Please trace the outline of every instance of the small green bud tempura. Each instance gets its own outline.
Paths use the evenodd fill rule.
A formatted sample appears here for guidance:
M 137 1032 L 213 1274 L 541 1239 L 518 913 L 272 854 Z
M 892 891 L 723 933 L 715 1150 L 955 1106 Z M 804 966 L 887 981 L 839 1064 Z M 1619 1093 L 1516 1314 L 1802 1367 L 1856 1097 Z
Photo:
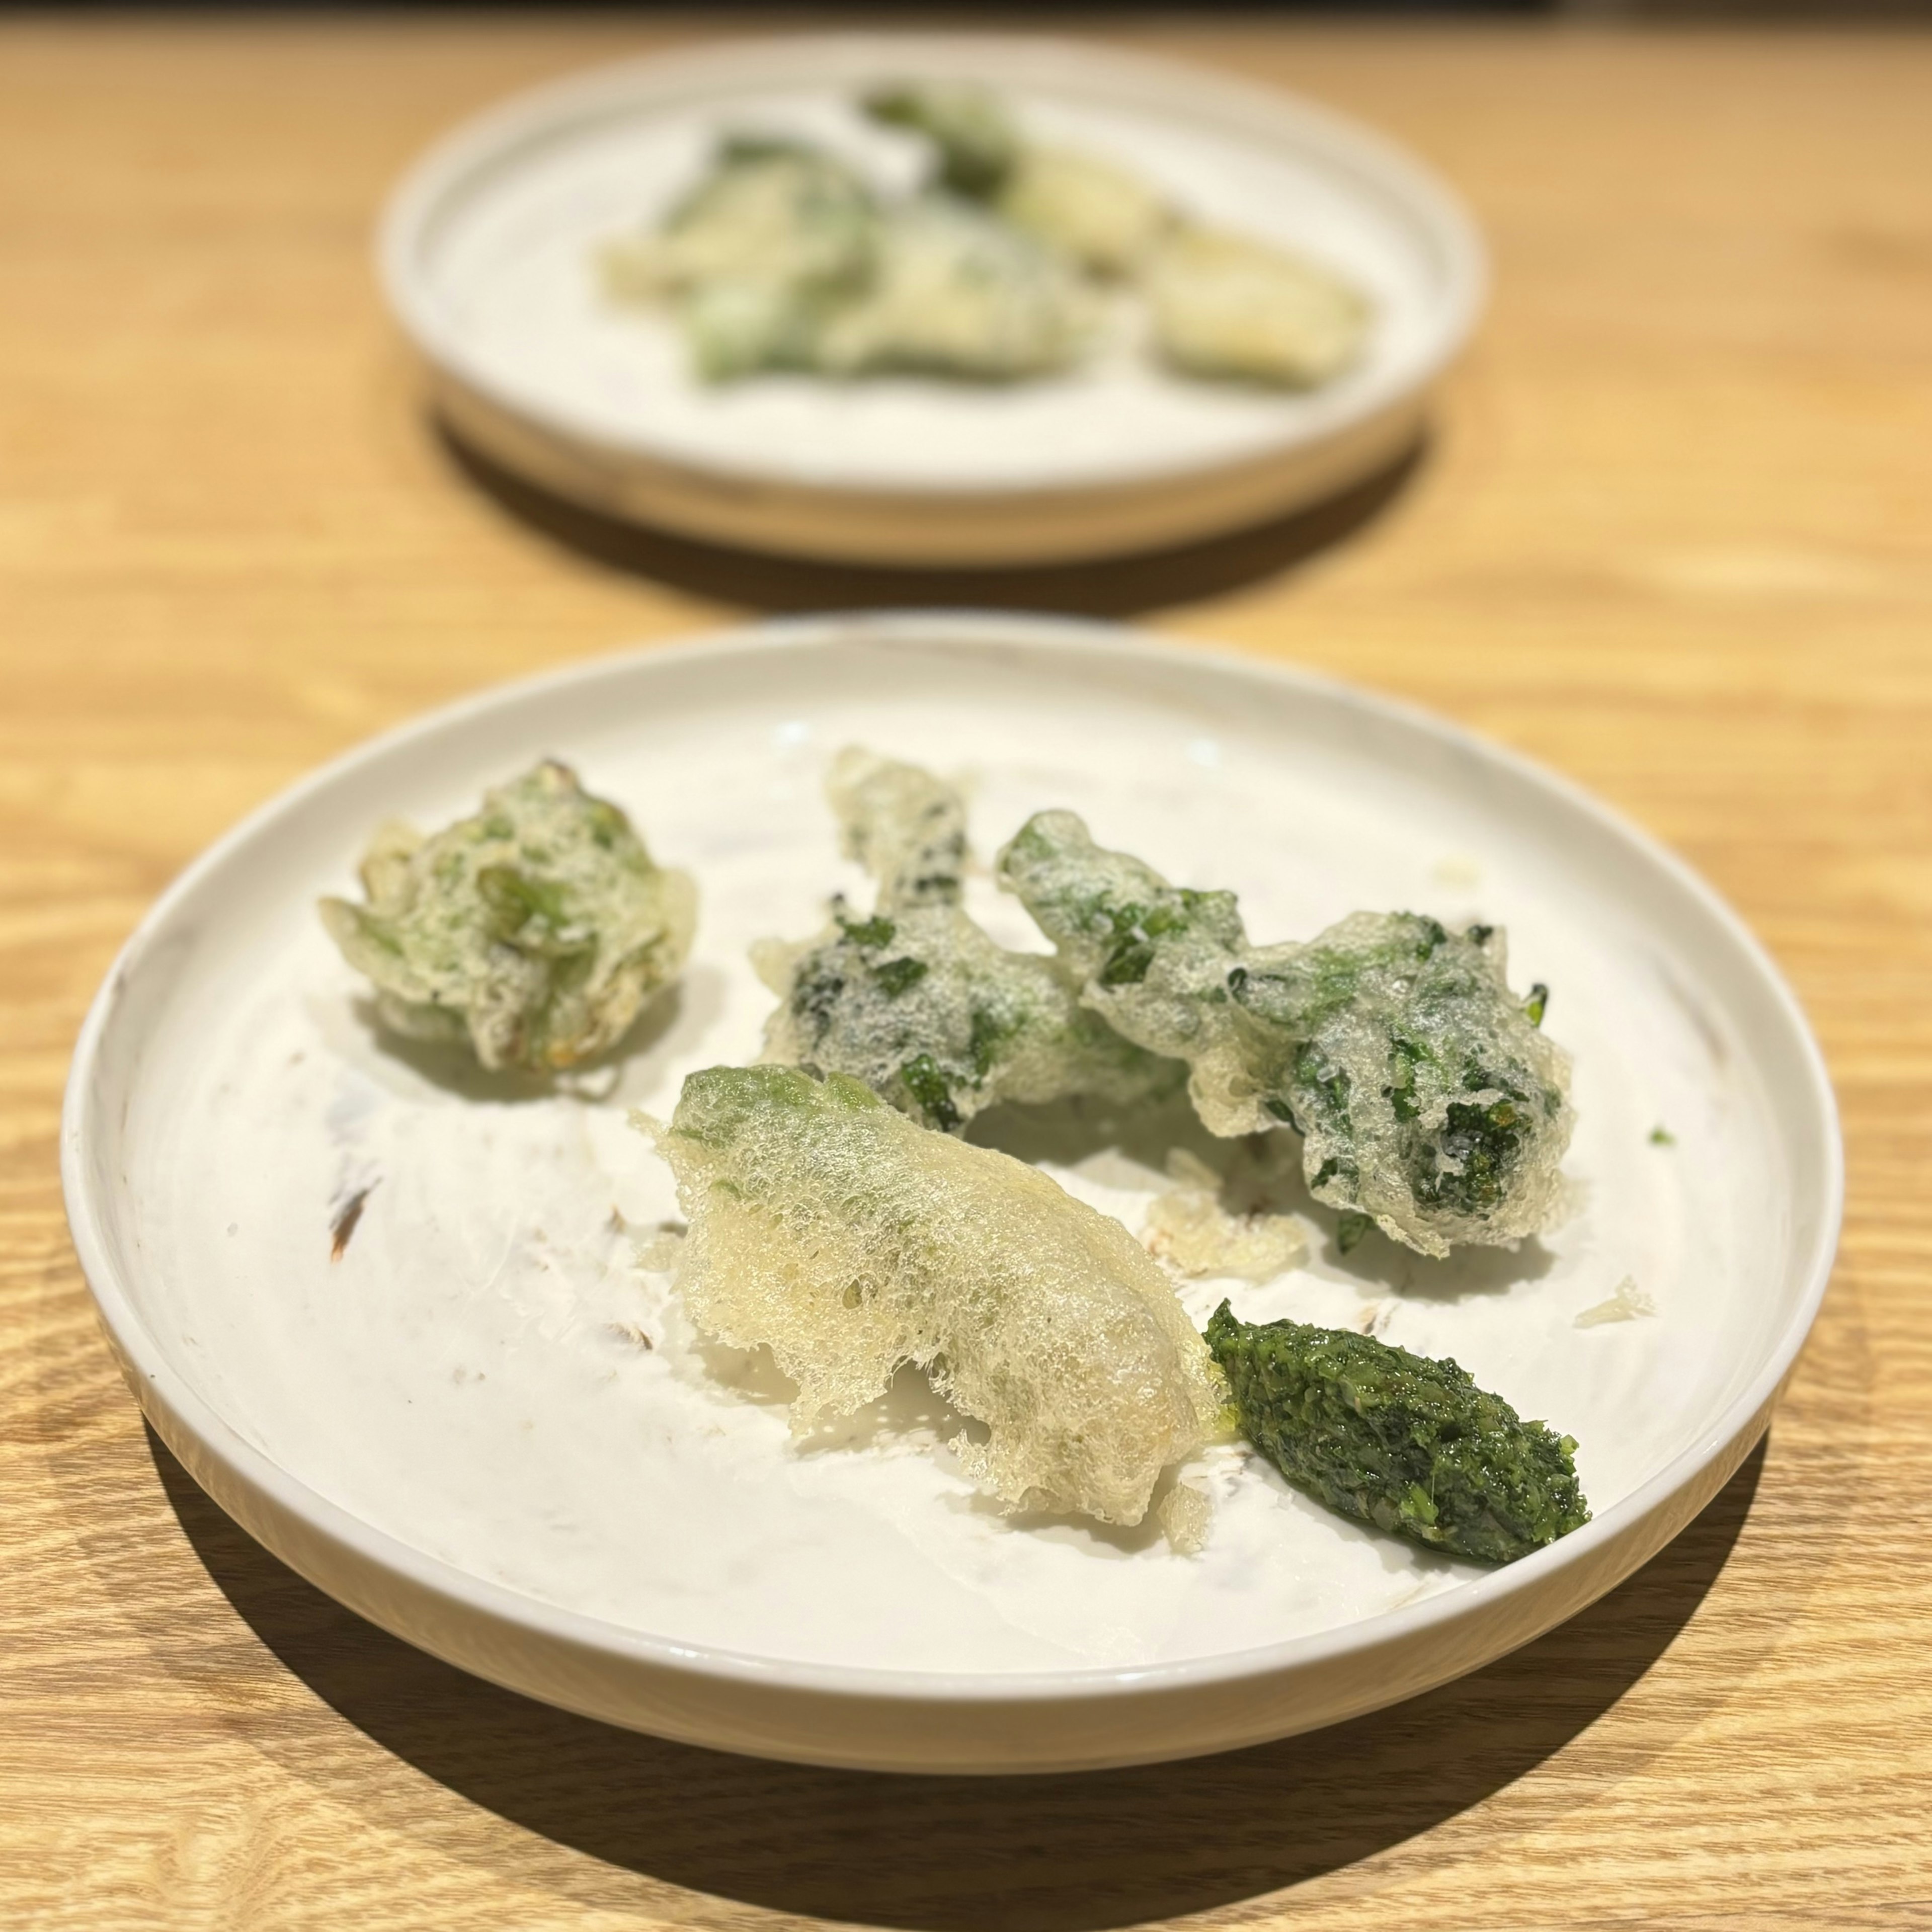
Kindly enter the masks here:
M 844 854 L 858 862 L 878 884 L 877 912 L 893 916 L 923 905 L 960 904 L 968 852 L 964 801 L 958 790 L 921 767 L 885 758 L 860 747 L 848 747 L 835 758 L 826 782 L 826 795 L 839 824 Z
M 652 231 L 610 242 L 598 257 L 606 292 L 622 301 L 670 303 L 682 325 L 698 374 L 709 381 L 727 381 L 766 370 L 814 368 L 826 316 L 870 282 L 880 244 L 883 214 L 866 183 L 838 158 L 801 141 L 740 135 L 720 141 L 707 173 Z
M 912 373 L 996 383 L 1045 376 L 1072 367 L 1091 344 L 1101 319 L 1092 296 L 1060 257 L 974 203 L 933 193 L 892 208 L 882 226 L 873 274 L 861 292 L 827 314 L 812 350 L 811 367 L 837 377 Z
M 1177 889 L 1137 859 L 1099 848 L 1073 813 L 1036 814 L 999 856 L 1000 881 L 1018 895 L 1081 986 L 1084 1004 L 1138 1046 L 1190 1063 L 1190 1094 L 1205 1126 L 1226 1137 L 1285 1124 L 1303 1135 L 1304 1175 L 1315 1197 L 1434 1257 L 1460 1244 L 1508 1245 L 1547 1226 L 1560 1204 L 1560 1164 L 1571 1132 L 1568 1057 L 1537 1026 L 1507 982 L 1504 934 L 1487 926 L 1453 934 L 1434 920 L 1410 914 L 1354 914 L 1309 942 L 1252 946 L 1232 893 Z M 1344 1220 L 1342 1242 L 1351 1247 L 1364 1230 L 1360 1220 Z
M 993 90 L 974 82 L 899 82 L 874 90 L 862 98 L 863 110 L 875 121 L 915 132 L 930 142 L 934 156 L 934 182 L 954 194 L 985 202 L 1008 224 L 1091 274 L 1112 278 L 1128 273 L 1174 221 L 1166 200 L 1132 172 L 1108 160 L 1078 150 L 1027 141 L 1006 104 Z
M 844 849 L 871 872 L 879 885 L 876 910 L 860 920 L 838 906 L 826 930 L 802 945 L 766 940 L 753 950 L 754 964 L 782 1002 L 766 1025 L 764 1059 L 849 1075 L 927 1126 L 953 1132 L 996 1101 L 1040 1102 L 1080 1094 L 1127 1105 L 1177 1093 L 1185 1074 L 1178 1064 L 1146 1054 L 1079 1004 L 1076 988 L 1053 958 L 1000 947 L 960 906 L 966 851 L 964 800 L 931 772 L 853 748 L 839 754 L 828 780 L 827 794 L 841 822 Z
M 1142 1521 L 1162 1471 L 1195 1452 L 1214 1430 L 1226 1397 L 1207 1352 L 1159 1268 L 1118 1222 L 1077 1201 L 1028 1165 L 917 1126 L 854 1079 L 767 1066 L 712 1069 L 688 1077 L 669 1126 L 650 1129 L 674 1174 L 690 1233 L 681 1252 L 676 1286 L 698 1329 L 739 1348 L 765 1346 L 797 1388 L 790 1419 L 798 1432 L 879 1398 L 903 1366 L 918 1366 L 958 1411 L 986 1426 L 988 1440 L 950 1445 L 973 1479 L 1015 1508 L 1065 1509 L 1124 1526 Z
M 1472 1561 L 1498 1564 L 1522 1557 L 1584 1524 L 1590 1516 L 1574 1468 L 1574 1441 L 1536 1421 L 1522 1422 L 1507 1402 L 1482 1390 L 1454 1360 L 1433 1360 L 1352 1331 L 1326 1330 L 1286 1320 L 1252 1325 L 1238 1320 L 1225 1300 L 1208 1324 L 1207 1342 L 1228 1382 L 1243 1431 L 1294 1486 L 1336 1512 L 1412 1541 Z
M 658 867 L 620 808 L 584 792 L 568 766 L 548 760 L 516 780 L 487 792 L 482 811 L 428 837 L 397 822 L 380 830 L 360 867 L 367 904 L 326 898 L 320 904 L 324 924 L 350 964 L 374 982 L 382 1022 L 408 1038 L 469 1043 L 486 1069 L 563 1070 L 616 1043 L 652 997 L 675 980 L 688 951 L 696 922 L 697 889 L 688 874 Z
M 937 182 L 958 194 L 981 199 L 997 192 L 1021 153 L 1018 131 L 1004 102 L 992 90 L 974 82 L 900 81 L 877 86 L 862 96 L 860 104 L 871 119 L 919 134 L 930 143 L 935 158 Z

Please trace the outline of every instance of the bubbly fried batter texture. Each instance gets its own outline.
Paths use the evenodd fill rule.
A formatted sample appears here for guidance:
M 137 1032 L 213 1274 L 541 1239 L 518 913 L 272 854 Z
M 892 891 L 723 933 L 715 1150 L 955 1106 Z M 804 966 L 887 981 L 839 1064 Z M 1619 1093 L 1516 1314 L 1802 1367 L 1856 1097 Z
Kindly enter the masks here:
M 367 904 L 325 898 L 319 907 L 324 924 L 350 964 L 374 982 L 381 1021 L 406 1037 L 469 1043 L 485 1069 L 564 1070 L 616 1042 L 650 998 L 676 978 L 689 950 L 696 921 L 697 888 L 687 873 L 658 867 L 620 808 L 584 791 L 568 766 L 548 760 L 514 781 L 487 792 L 482 811 L 429 837 L 394 821 L 379 831 L 360 868 Z
M 1070 367 L 1088 347 L 1100 320 L 1092 296 L 1058 256 L 974 203 L 946 194 L 925 194 L 891 210 L 884 225 L 872 278 L 854 299 L 828 312 L 818 335 L 811 365 L 827 374 L 848 376 L 896 372 L 920 373 L 994 382 L 1036 377 Z
M 1312 388 L 1331 380 L 1356 360 L 1365 341 L 1372 310 L 1363 294 L 1333 272 L 1304 258 L 1248 237 L 1187 226 L 1172 231 L 1152 248 L 1142 264 L 1142 283 L 1152 313 L 1155 342 L 1165 359 L 1185 373 L 1295 388 Z
M 604 288 L 614 300 L 668 304 L 679 320 L 699 376 L 721 383 L 771 370 L 853 379 L 901 373 L 994 383 L 1025 381 L 1070 368 L 1103 339 L 1114 290 L 1131 286 L 1146 303 L 1157 353 L 1181 373 L 1300 388 L 1330 380 L 1360 354 L 1371 314 L 1366 298 L 1330 270 L 1266 242 L 1188 223 L 1162 194 L 1126 166 L 1082 149 L 1030 141 L 998 93 L 974 82 L 900 81 L 872 89 L 857 104 L 874 122 L 906 130 L 928 143 L 932 160 L 923 185 L 910 195 L 878 192 L 838 154 L 793 136 L 739 134 L 720 140 L 707 172 L 652 232 L 616 238 L 598 251 Z
M 1196 1110 L 1211 1132 L 1230 1137 L 1286 1124 L 1304 1136 L 1304 1173 L 1316 1198 L 1347 1212 L 1370 1216 L 1390 1237 L 1438 1258 L 1457 1244 L 1508 1245 L 1549 1225 L 1560 1202 L 1560 1164 L 1572 1130 L 1568 1055 L 1538 1030 L 1546 988 L 1521 1000 L 1509 989 L 1502 931 L 1478 926 L 1459 935 L 1418 914 L 1356 913 L 1306 944 L 1250 945 L 1233 894 L 1175 888 L 1136 858 L 1100 848 L 1073 813 L 1036 814 L 999 856 L 998 873 L 1053 941 L 1088 1006 L 1137 1046 L 1187 1060 Z
M 1183 1149 L 1169 1155 L 1168 1172 L 1177 1185 L 1149 1203 L 1142 1238 L 1150 1253 L 1185 1279 L 1228 1276 L 1258 1282 L 1270 1280 L 1306 1259 L 1307 1237 L 1298 1217 L 1256 1206 L 1231 1207 L 1225 1200 L 1222 1177 Z
M 802 142 L 755 136 L 730 136 L 720 142 L 709 172 L 654 231 L 608 243 L 599 258 L 606 291 L 621 301 L 670 301 L 679 314 L 699 374 L 722 382 L 767 368 L 812 369 L 827 314 L 869 283 L 881 244 L 883 213 L 866 184 L 838 158 Z
M 1224 1300 L 1208 1325 L 1207 1342 L 1228 1380 L 1243 1431 L 1294 1486 L 1333 1510 L 1424 1546 L 1492 1564 L 1515 1560 L 1582 1526 L 1590 1515 L 1574 1467 L 1574 1441 L 1537 1421 L 1523 1422 L 1507 1402 L 1480 1388 L 1456 1362 L 1426 1358 L 1364 1335 L 1284 1321 L 1251 1325 L 1238 1321 Z
M 688 1077 L 669 1126 L 654 1130 L 690 1224 L 676 1285 L 697 1327 L 736 1348 L 766 1346 L 798 1390 L 790 1412 L 794 1431 L 849 1413 L 881 1396 L 902 1366 L 917 1366 L 958 1412 L 986 1426 L 988 1440 L 951 1445 L 973 1478 L 1013 1508 L 1069 1510 L 1124 1526 L 1142 1521 L 1162 1471 L 1195 1452 L 1216 1426 L 1225 1395 L 1204 1345 L 1159 1270 L 1119 1223 L 1073 1199 L 1041 1172 L 1008 1156 L 917 1127 L 855 1080 L 769 1066 L 712 1069 Z
M 938 182 L 961 195 L 983 198 L 996 192 L 1007 178 L 1022 151 L 1018 130 L 1003 100 L 992 90 L 976 82 L 899 80 L 872 88 L 861 97 L 860 105 L 868 116 L 882 124 L 904 128 L 924 137 L 933 148 Z
M 1097 276 L 1111 278 L 1127 276 L 1144 263 L 1176 220 L 1169 203 L 1141 178 L 1122 167 L 1077 149 L 1029 146 L 1024 148 L 998 196 L 998 211 L 1010 223 Z
M 836 755 L 826 782 L 826 795 L 840 826 L 844 855 L 859 862 L 878 884 L 877 911 L 896 914 L 922 905 L 959 904 L 968 851 L 964 800 L 958 790 L 922 768 L 884 758 L 860 747 L 850 746 Z
M 773 369 L 854 377 L 900 370 L 999 382 L 1042 374 L 1067 366 L 1084 350 L 1098 318 L 1090 296 L 1059 256 L 970 200 L 939 190 L 888 205 L 836 156 L 797 140 L 740 135 L 722 142 L 707 175 L 654 232 L 612 242 L 599 257 L 606 291 L 620 301 L 669 301 L 679 317 L 700 376 L 720 382 Z
M 835 760 L 827 787 L 849 853 L 878 881 L 878 910 L 860 920 L 836 904 L 832 925 L 802 945 L 767 940 L 753 950 L 754 963 L 782 1002 L 766 1025 L 764 1060 L 848 1074 L 927 1126 L 960 1130 L 974 1114 L 999 1101 L 1038 1102 L 1082 1094 L 1126 1105 L 1178 1092 L 1184 1070 L 1143 1052 L 1079 1003 L 1076 986 L 1054 958 L 1003 949 L 958 904 L 965 856 L 964 806 L 957 792 L 923 770 L 851 748 Z
M 1095 275 L 1112 278 L 1126 274 L 1175 218 L 1166 200 L 1131 171 L 1082 151 L 1027 141 L 1005 104 L 994 91 L 976 82 L 899 82 L 867 94 L 861 104 L 874 119 L 916 133 L 930 142 L 935 158 L 934 179 L 957 194 L 983 200 L 1004 220 Z

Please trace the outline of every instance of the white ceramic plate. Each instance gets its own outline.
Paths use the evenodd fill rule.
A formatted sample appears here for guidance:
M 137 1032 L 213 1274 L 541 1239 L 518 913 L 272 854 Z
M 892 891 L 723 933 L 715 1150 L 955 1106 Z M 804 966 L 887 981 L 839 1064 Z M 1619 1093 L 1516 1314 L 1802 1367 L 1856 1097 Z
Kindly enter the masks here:
M 878 1768 L 986 1770 L 1104 1765 L 1216 1750 L 1333 1721 L 1437 1684 L 1536 1635 L 1615 1584 L 1692 1518 L 1755 1441 L 1815 1312 L 1836 1240 L 1840 1172 L 1831 1091 L 1798 1010 L 1754 941 L 1681 864 L 1566 784 L 1450 726 L 1307 676 L 1094 626 L 945 614 L 811 620 L 598 662 L 459 705 L 346 757 L 263 809 L 188 871 L 132 938 L 86 1024 L 67 1098 L 64 1178 L 75 1242 L 114 1343 L 149 1418 L 197 1479 L 258 1538 L 328 1592 L 401 1636 L 499 1682 L 614 1721 L 731 1749 Z M 1540 1243 L 1430 1264 L 1372 1238 L 1344 1262 L 1318 1209 L 1312 1264 L 1265 1286 L 1187 1286 L 1197 1319 L 1227 1292 L 1244 1315 L 1360 1324 L 1424 1354 L 1452 1354 L 1520 1409 L 1573 1432 L 1594 1521 L 1526 1562 L 1486 1573 L 1360 1530 L 1298 1497 L 1245 1450 L 1218 1449 L 1194 1473 L 1218 1501 L 1206 1552 L 1180 1557 L 1156 1535 L 1003 1518 L 934 1446 L 929 1394 L 910 1382 L 844 1442 L 795 1448 L 768 1368 L 700 1350 L 664 1278 L 632 1265 L 632 1241 L 676 1209 L 667 1172 L 624 1118 L 631 1106 L 668 1112 L 688 1070 L 754 1057 L 770 999 L 745 962 L 752 938 L 814 930 L 830 888 L 855 886 L 818 795 L 827 758 L 857 740 L 966 772 L 982 854 L 1038 806 L 1065 803 L 1181 881 L 1235 887 L 1258 936 L 1306 934 L 1355 907 L 1408 907 L 1508 926 L 1516 977 L 1554 986 L 1549 1026 L 1576 1058 L 1572 1213 Z M 542 752 L 566 756 L 702 882 L 702 923 L 683 985 L 614 1065 L 553 1094 L 447 1076 L 377 1038 L 313 910 L 318 893 L 346 889 L 368 830 L 392 813 L 436 824 Z M 1130 1137 L 1014 1128 L 1076 1192 L 1136 1224 L 1186 1109 Z M 1647 1319 L 1577 1327 L 1628 1276 L 1657 1306 Z M 975 904 L 1000 934 L 1024 944 L 1024 916 L 977 879 Z M 331 1228 L 358 1194 L 363 1212 L 339 1261 Z
M 899 34 L 754 40 L 602 69 L 518 98 L 461 128 L 426 155 L 397 191 L 381 231 L 381 273 L 392 307 L 434 372 L 442 409 L 463 433 L 505 464 L 592 506 L 710 538 L 810 554 L 899 562 L 1018 562 L 1178 542 L 1286 511 L 1345 485 L 1391 460 L 1415 434 L 1428 387 L 1462 344 L 1480 308 L 1485 272 L 1479 240 L 1459 204 L 1434 176 L 1384 140 L 1309 102 L 1186 68 L 1088 45 L 1028 39 Z M 905 75 L 976 77 L 1005 91 L 1033 130 L 1126 160 L 1198 216 L 1305 250 L 1348 273 L 1373 297 L 1378 316 L 1361 365 L 1314 394 L 1284 396 L 1166 375 L 1124 340 L 1081 372 L 1000 391 L 912 378 L 841 385 L 776 375 L 718 390 L 694 381 L 670 326 L 603 297 L 592 266 L 598 244 L 652 218 L 695 178 L 720 128 L 781 129 L 828 142 L 887 184 L 910 184 L 920 160 L 908 136 L 868 126 L 850 103 L 866 84 Z

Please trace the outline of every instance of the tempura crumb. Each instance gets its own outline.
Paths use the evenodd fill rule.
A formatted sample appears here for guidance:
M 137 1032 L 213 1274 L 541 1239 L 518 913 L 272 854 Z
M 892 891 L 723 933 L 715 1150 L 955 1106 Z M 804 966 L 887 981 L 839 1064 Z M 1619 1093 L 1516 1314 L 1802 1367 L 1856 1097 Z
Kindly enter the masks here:
M 1652 1298 L 1636 1287 L 1633 1276 L 1625 1275 L 1610 1298 L 1581 1312 L 1575 1317 L 1574 1325 L 1582 1329 L 1655 1316 L 1658 1310 Z

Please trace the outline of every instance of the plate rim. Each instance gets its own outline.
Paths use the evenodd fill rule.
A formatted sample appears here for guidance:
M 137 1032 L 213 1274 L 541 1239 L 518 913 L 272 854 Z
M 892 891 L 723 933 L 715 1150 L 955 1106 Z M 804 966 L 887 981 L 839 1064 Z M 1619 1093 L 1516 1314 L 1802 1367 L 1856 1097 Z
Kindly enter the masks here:
M 610 462 L 639 464 L 718 492 L 799 491 L 829 504 L 870 505 L 884 496 L 928 506 L 1007 505 L 1184 490 L 1208 478 L 1272 466 L 1346 440 L 1423 398 L 1463 352 L 1487 304 L 1492 272 L 1480 228 L 1456 190 L 1418 154 L 1372 126 L 1292 88 L 1246 81 L 1212 66 L 1064 35 L 899 30 L 736 34 L 592 64 L 506 95 L 456 123 L 420 150 L 389 190 L 378 219 L 373 252 L 376 280 L 392 316 L 429 368 L 524 429 Z M 617 103 L 634 86 L 698 86 L 764 63 L 778 68 L 800 47 L 869 61 L 900 49 L 939 64 L 1030 62 L 1151 86 L 1162 80 L 1245 118 L 1287 115 L 1419 216 L 1443 254 L 1444 292 L 1433 344 L 1407 363 L 1381 371 L 1317 424 L 1272 436 L 1230 456 L 1102 464 L 1037 484 L 899 477 L 881 472 L 832 482 L 803 470 L 675 448 L 644 434 L 602 432 L 520 392 L 482 364 L 442 320 L 417 254 L 447 197 L 506 148 L 602 105 Z
M 1266 1679 L 1475 1619 L 1619 1545 L 1642 1544 L 1641 1528 L 1703 1476 L 1770 1413 L 1809 1336 L 1833 1272 L 1844 1208 L 1845 1162 L 1836 1100 L 1823 1056 L 1796 996 L 1761 942 L 1702 875 L 1648 832 L 1561 772 L 1426 708 L 1286 662 L 1100 620 L 968 608 L 829 614 L 766 620 L 614 651 L 476 691 L 356 743 L 272 795 L 206 848 L 170 884 L 120 948 L 82 1022 L 65 1087 L 61 1124 L 62 1190 L 74 1246 L 99 1318 L 140 1406 L 176 1449 L 154 1402 L 235 1484 L 378 1570 L 396 1574 L 441 1603 L 588 1652 L 725 1684 L 771 1687 L 841 1701 L 955 1708 L 1086 1701 Z M 176 1369 L 142 1316 L 111 1250 L 87 1160 L 94 1087 L 106 1034 L 135 976 L 182 905 L 239 851 L 356 768 L 479 716 L 574 686 L 632 675 L 641 665 L 870 643 L 927 648 L 989 646 L 1046 656 L 1071 652 L 1216 673 L 1300 692 L 1402 724 L 1555 794 L 1668 876 L 1734 944 L 1783 1020 L 1808 1086 L 1824 1160 L 1819 1216 L 1796 1308 L 1756 1374 L 1689 1444 L 1630 1494 L 1552 1545 L 1428 1598 L 1296 1637 L 1177 1663 L 993 1672 L 948 1672 L 786 1660 L 665 1637 L 531 1596 L 417 1548 L 331 1500 L 250 1442 Z M 1624 1580 L 1651 1552 L 1598 1578 L 1589 1596 L 1516 1637 L 1526 1642 Z

